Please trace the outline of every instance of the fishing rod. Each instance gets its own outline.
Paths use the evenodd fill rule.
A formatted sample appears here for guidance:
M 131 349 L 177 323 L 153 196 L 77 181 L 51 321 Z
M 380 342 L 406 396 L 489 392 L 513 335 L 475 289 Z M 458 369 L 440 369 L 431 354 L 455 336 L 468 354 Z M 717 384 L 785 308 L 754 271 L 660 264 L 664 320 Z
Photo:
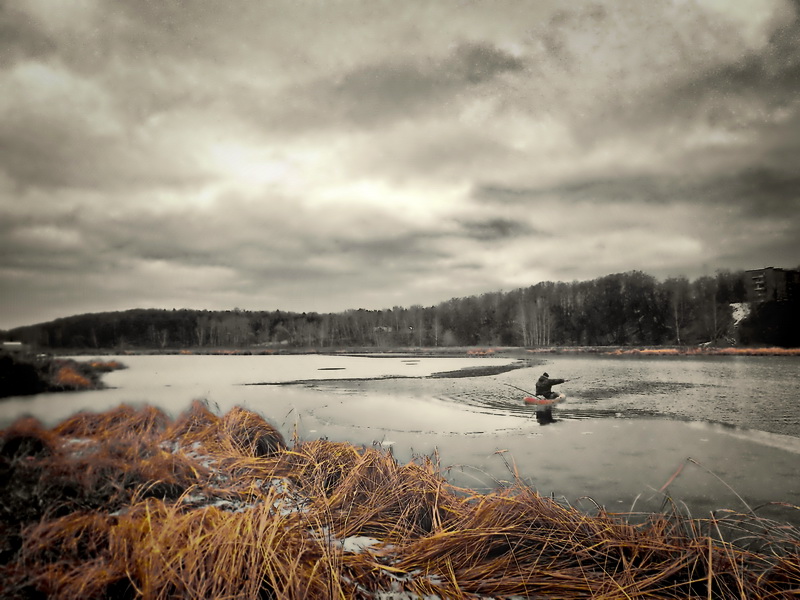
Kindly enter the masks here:
M 535 396 L 535 394 L 534 393 L 523 389 L 519 387 L 515 386 L 511 384 L 506 383 L 504 384 L 508 386 L 514 388 L 527 394 L 530 396 Z

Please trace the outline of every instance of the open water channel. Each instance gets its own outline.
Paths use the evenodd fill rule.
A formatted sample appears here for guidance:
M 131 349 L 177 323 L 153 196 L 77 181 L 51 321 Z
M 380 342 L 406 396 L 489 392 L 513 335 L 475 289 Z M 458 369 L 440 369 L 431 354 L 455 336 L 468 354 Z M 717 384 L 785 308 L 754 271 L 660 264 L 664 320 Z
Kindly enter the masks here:
M 800 360 L 796 357 L 670 357 L 548 356 L 522 361 L 509 357 L 451 358 L 409 355 L 175 356 L 112 356 L 129 367 L 103 377 L 109 389 L 91 392 L 48 394 L 0 401 L 0 428 L 23 415 L 33 415 L 50 426 L 80 410 L 102 411 L 122 403 L 156 405 L 175 417 L 195 399 L 204 399 L 221 414 L 237 404 L 262 414 L 289 439 L 295 434 L 302 440 L 323 438 L 391 449 L 399 461 L 436 453 L 444 474 L 456 484 L 485 490 L 520 477 L 540 492 L 590 510 L 598 503 L 611 511 L 653 511 L 672 501 L 679 511 L 701 517 L 712 511 L 756 512 L 761 516 L 800 524 L 800 502 Z M 571 380 L 557 388 L 569 397 L 545 419 L 521 401 L 525 394 L 510 386 L 531 390 L 542 371 Z

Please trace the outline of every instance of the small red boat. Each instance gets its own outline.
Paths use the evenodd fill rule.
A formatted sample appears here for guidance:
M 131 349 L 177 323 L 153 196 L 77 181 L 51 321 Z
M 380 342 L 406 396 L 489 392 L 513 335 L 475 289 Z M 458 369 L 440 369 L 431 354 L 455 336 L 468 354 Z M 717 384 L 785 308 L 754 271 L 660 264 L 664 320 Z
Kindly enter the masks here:
M 566 399 L 566 394 L 560 393 L 557 397 L 550 399 L 543 396 L 529 396 L 524 398 L 525 404 L 538 406 L 543 407 L 552 406 L 564 402 Z

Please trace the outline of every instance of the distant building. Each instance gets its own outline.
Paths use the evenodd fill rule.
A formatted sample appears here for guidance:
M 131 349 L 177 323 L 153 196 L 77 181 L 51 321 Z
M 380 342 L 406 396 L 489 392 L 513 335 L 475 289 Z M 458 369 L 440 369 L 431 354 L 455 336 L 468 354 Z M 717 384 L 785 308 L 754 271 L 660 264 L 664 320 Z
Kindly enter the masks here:
M 28 352 L 30 349 L 28 345 L 18 341 L 3 341 L 0 351 L 13 354 L 22 353 Z
M 746 281 L 748 298 L 750 302 L 785 301 L 797 298 L 798 290 L 800 290 L 800 271 L 780 268 L 768 267 L 764 268 L 746 271 Z

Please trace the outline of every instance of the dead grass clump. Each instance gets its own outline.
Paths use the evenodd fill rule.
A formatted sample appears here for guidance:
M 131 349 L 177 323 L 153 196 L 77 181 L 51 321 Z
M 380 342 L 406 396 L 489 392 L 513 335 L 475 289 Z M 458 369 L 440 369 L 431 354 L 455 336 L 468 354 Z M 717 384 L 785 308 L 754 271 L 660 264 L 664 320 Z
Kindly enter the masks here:
M 346 443 L 329 442 L 325 440 L 318 440 L 301 443 L 289 453 L 289 469 L 293 480 L 302 493 L 314 498 L 328 498 L 339 484 L 360 460 L 359 450 L 353 445 Z
M 24 417 L 13 424 L 7 429 L 0 433 L 0 460 L 15 461 L 30 459 L 53 454 L 58 446 L 57 438 L 49 431 L 44 429 L 39 421 L 32 417 Z
M 708 537 L 687 537 L 681 528 L 672 526 L 667 519 L 638 527 L 604 514 L 589 516 L 523 488 L 473 498 L 458 519 L 447 529 L 410 542 L 397 562 L 393 566 L 405 572 L 423 571 L 436 586 L 429 585 L 424 593 L 507 595 L 568 598 L 604 597 L 609 598 L 736 598 L 741 590 L 740 555 Z
M 95 370 L 95 371 L 104 373 L 127 368 L 126 366 L 118 361 L 114 360 L 106 361 L 96 359 L 88 362 L 88 366 Z
M 203 484 L 209 479 L 209 469 L 183 454 L 164 451 L 158 444 L 132 438 L 118 440 L 108 440 L 89 453 L 66 457 L 46 465 L 47 477 L 41 486 L 50 491 L 46 495 L 61 497 L 62 511 L 97 509 L 115 510 L 131 502 L 133 498 L 155 497 L 176 500 L 190 487 Z
M 322 543 L 311 537 L 298 513 L 280 515 L 271 510 L 270 501 L 241 513 L 230 513 L 211 506 L 182 514 L 174 507 L 155 500 L 137 505 L 128 513 L 120 518 L 111 535 L 112 554 L 121 562 L 139 592 L 146 598 L 323 598 L 345 597 L 340 586 L 336 586 L 335 558 Z
M 202 487 L 207 484 L 211 476 L 211 469 L 182 453 L 173 453 L 158 449 L 142 459 L 133 469 L 134 485 L 126 486 L 130 489 L 135 489 L 138 497 L 154 497 L 164 499 L 176 500 L 191 487 L 198 486 Z
M 73 367 L 69 365 L 59 366 L 53 378 L 53 385 L 58 388 L 65 390 L 82 390 L 91 389 L 93 385 L 90 379 L 81 374 Z
M 57 516 L 80 510 L 102 509 L 115 510 L 127 504 L 135 497 L 154 497 L 176 499 L 188 488 L 208 482 L 209 470 L 185 454 L 169 452 L 162 448 L 160 435 L 167 423 L 167 417 L 160 411 L 149 406 L 138 411 L 124 405 L 105 413 L 83 413 L 69 419 L 50 431 L 43 430 L 39 424 L 31 420 L 20 421 L 2 434 L 0 445 L 0 479 L 2 484 L 0 516 L 15 527 L 39 518 L 46 513 Z
M 244 455 L 248 456 L 263 457 L 273 455 L 286 447 L 286 443 L 281 433 L 260 416 L 248 410 L 238 407 L 234 407 L 223 418 L 221 423 L 220 432 L 224 439 L 230 442 L 234 449 Z
M 61 561 L 78 563 L 92 558 L 108 548 L 108 535 L 113 519 L 102 513 L 92 512 L 75 512 L 57 519 L 43 521 L 27 527 L 25 531 L 25 540 L 21 554 L 21 563 L 26 564 Z
M 70 598 L 135 598 L 123 565 L 115 561 L 110 551 L 110 534 L 117 520 L 102 513 L 90 512 L 76 512 L 57 519 L 40 522 L 29 527 L 24 531 L 25 540 L 20 556 L 21 573 L 16 574 L 17 587 L 32 589 L 47 597 Z
M 206 402 L 199 400 L 195 400 L 189 409 L 180 415 L 176 422 L 166 431 L 165 438 L 187 445 L 191 445 L 196 443 L 204 446 L 217 441 L 220 422 L 220 418 L 209 410 Z
M 42 493 L 41 485 L 45 472 L 42 461 L 59 455 L 58 440 L 50 431 L 44 430 L 39 422 L 32 418 L 22 418 L 5 431 L 0 432 L 0 565 L 11 561 L 21 546 L 22 540 L 21 530 L 24 523 L 35 521 L 43 516 L 53 500 Z M 0 582 L 4 578 L 0 572 Z
M 794 550 L 789 553 L 775 557 L 773 566 L 764 572 L 758 579 L 760 592 L 759 600 L 773 600 L 795 597 L 800 597 L 800 546 L 795 546 Z
M 458 512 L 459 502 L 452 491 L 435 471 L 430 459 L 425 459 L 421 464 L 411 463 L 401 466 L 390 453 L 371 448 L 363 451 L 359 458 L 343 476 L 327 498 L 326 510 L 333 514 L 332 527 L 337 536 L 344 537 L 356 535 L 377 536 L 386 541 L 404 540 L 411 536 L 423 536 L 440 529 L 452 520 L 452 516 Z
M 166 430 L 169 420 L 164 412 L 154 406 L 145 406 L 138 410 L 126 404 L 122 404 L 118 407 L 102 413 L 81 412 L 67 419 L 55 427 L 53 431 L 58 435 L 72 438 L 119 439 L 127 437 L 148 438 L 159 436 Z

